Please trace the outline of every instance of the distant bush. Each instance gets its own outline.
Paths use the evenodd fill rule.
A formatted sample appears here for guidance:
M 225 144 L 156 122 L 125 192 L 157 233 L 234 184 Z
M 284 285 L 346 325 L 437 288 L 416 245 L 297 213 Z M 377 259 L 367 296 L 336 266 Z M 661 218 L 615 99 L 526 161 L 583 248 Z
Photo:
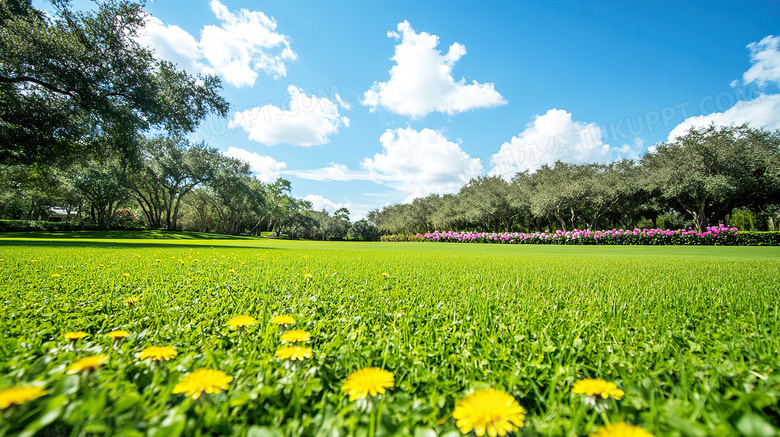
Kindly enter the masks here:
M 0 220 L 0 232 L 18 232 L 41 231 L 52 231 L 56 232 L 65 231 L 73 231 L 100 230 L 101 228 L 97 224 L 85 222 L 59 222 L 39 221 L 17 220 Z M 111 230 L 141 230 L 145 228 L 136 221 L 120 223 L 111 226 Z
M 417 235 L 409 233 L 407 234 L 399 234 L 385 235 L 380 237 L 380 241 L 385 242 L 403 242 L 414 241 L 419 242 L 426 241 L 425 238 L 418 234 Z

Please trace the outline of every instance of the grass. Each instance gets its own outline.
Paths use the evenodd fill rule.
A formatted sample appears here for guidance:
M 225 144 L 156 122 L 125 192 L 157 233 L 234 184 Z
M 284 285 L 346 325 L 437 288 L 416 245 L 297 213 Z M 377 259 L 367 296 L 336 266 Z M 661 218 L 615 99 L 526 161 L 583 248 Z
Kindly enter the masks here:
M 85 234 L 5 234 L 0 240 L 0 300 L 0 388 L 33 383 L 46 384 L 48 396 L 1 412 L 0 433 L 80 432 L 101 427 L 128 434 L 351 435 L 460 435 L 451 416 L 456 402 L 471 390 L 492 386 L 513 395 L 528 413 L 520 435 L 585 436 L 607 421 L 636 423 L 656 435 L 776 435 L 780 414 L 780 341 L 773 333 L 780 331 L 780 247 L 683 247 L 533 246 L 426 243 L 303 242 L 254 238 L 227 239 L 187 233 L 91 233 Z M 395 385 L 369 413 L 339 390 L 348 373 L 366 366 L 378 366 L 395 374 Z M 312 357 L 294 365 L 275 359 L 280 329 L 268 322 L 274 314 L 293 314 L 297 327 L 311 332 Z M 220 369 L 234 378 L 227 391 L 193 400 L 171 392 L 182 376 L 200 367 Z M 606 411 L 596 411 L 571 392 L 572 383 L 586 377 L 611 380 L 627 393 L 621 401 L 610 400 Z M 90 376 L 66 375 L 65 370 L 80 356 L 109 353 L 109 363 Z M 173 345 L 180 354 L 157 368 L 137 360 L 136 354 L 149 345 Z M 243 333 L 229 328 L 226 320 L 237 314 L 248 314 L 260 322 Z M 63 338 L 64 332 L 79 330 L 91 334 L 72 349 Z M 132 334 L 114 349 L 105 333 L 121 328 Z M 138 297 L 138 305 L 125 305 L 128 297 Z

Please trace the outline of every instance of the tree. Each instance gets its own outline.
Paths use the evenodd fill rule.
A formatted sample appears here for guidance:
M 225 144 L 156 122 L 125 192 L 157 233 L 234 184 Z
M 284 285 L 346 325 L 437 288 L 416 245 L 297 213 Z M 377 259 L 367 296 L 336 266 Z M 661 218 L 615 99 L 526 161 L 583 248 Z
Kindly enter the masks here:
M 735 207 L 766 203 L 773 197 L 772 192 L 778 189 L 769 182 L 777 172 L 772 163 L 780 148 L 779 134 L 751 128 L 747 125 L 722 127 L 711 126 L 701 129 L 691 128 L 686 134 L 669 143 L 658 143 L 655 152 L 646 154 L 641 161 L 645 171 L 645 184 L 660 199 L 675 209 L 687 212 L 693 219 L 697 232 L 702 232 L 707 226 L 709 216 L 723 217 Z
M 208 185 L 210 193 L 211 204 L 217 216 L 217 228 L 218 232 L 236 235 L 245 230 L 254 230 L 257 226 L 256 219 L 261 213 L 264 207 L 264 202 L 266 197 L 265 188 L 258 180 L 250 175 L 249 164 L 237 160 L 229 160 L 220 167 Z
M 145 13 L 141 4 L 128 0 L 106 0 L 99 3 L 96 11 L 81 12 L 72 10 L 69 0 L 51 0 L 56 13 L 50 18 L 44 17 L 24 1 L 0 2 L 0 128 L 0 163 L 69 163 L 76 159 L 109 148 L 130 156 L 135 152 L 137 133 L 154 129 L 163 129 L 175 133 L 191 132 L 209 114 L 227 115 L 228 104 L 218 93 L 221 89 L 221 80 L 214 76 L 191 76 L 177 69 L 169 62 L 156 60 L 151 50 L 138 44 L 135 38 L 144 25 Z
M 113 158 L 102 162 L 89 162 L 75 169 L 69 177 L 71 186 L 81 194 L 89 208 L 89 215 L 93 222 L 98 224 L 101 228 L 108 229 L 112 225 L 116 212 L 124 201 L 128 200 L 128 194 L 125 184 L 125 180 L 127 172 L 127 164 L 120 159 Z
M 459 196 L 462 200 L 466 218 L 470 221 L 478 224 L 482 228 L 490 228 L 494 231 L 510 231 L 519 215 L 519 210 L 510 203 L 510 187 L 506 180 L 497 175 L 489 177 L 480 177 L 473 179 L 460 191 Z
M 349 230 L 347 236 L 351 239 L 366 241 L 378 241 L 380 238 L 380 234 L 377 228 L 366 220 L 361 220 L 354 223 Z
M 141 164 L 128 179 L 128 185 L 148 220 L 150 227 L 171 230 L 176 229 L 180 206 L 183 198 L 198 186 L 207 183 L 213 179 L 218 169 L 234 160 L 223 155 L 215 148 L 208 147 L 205 143 L 191 144 L 185 139 L 172 137 L 148 139 L 143 143 Z

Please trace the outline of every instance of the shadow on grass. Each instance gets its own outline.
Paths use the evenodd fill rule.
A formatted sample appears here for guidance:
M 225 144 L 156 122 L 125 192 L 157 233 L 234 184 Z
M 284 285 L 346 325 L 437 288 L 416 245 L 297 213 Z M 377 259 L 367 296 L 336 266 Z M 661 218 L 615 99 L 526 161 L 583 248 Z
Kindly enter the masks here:
M 201 244 L 177 243 L 169 243 L 146 241 L 141 240 L 117 241 L 75 240 L 70 241 L 64 240 L 23 240 L 19 239 L 15 240 L 4 240 L 0 238 L 0 247 L 40 247 L 63 248 L 71 247 L 76 248 L 196 248 L 200 249 L 217 248 L 225 248 L 245 250 L 287 250 L 285 249 L 258 245 L 254 246 L 223 244 L 225 243 L 210 245 L 205 242 Z
M 111 231 L 71 231 L 49 232 L 8 232 L 0 233 L 0 239 L 7 238 L 32 239 L 50 239 L 54 238 L 59 239 L 69 238 L 80 239 L 154 239 L 177 240 L 258 240 L 260 237 L 239 236 L 193 232 L 152 230 L 132 231 L 113 230 Z
M 191 232 L 145 231 L 72 231 L 68 232 L 22 232 L 0 233 L 0 246 L 35 247 L 73 247 L 114 248 L 129 247 L 136 248 L 143 247 L 166 248 L 205 248 L 212 247 L 209 243 L 214 242 L 213 247 L 243 249 L 261 249 L 276 250 L 277 248 L 267 247 L 262 239 L 257 237 L 237 236 Z M 229 244 L 233 240 L 237 244 Z M 254 241 L 257 245 L 250 245 Z M 249 245 L 240 243 L 250 243 Z

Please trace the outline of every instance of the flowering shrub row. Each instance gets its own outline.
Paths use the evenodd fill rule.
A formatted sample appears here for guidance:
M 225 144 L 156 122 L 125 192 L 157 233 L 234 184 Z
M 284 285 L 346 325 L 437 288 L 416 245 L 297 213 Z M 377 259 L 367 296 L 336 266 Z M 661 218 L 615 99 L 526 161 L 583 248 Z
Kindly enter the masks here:
M 380 241 L 385 242 L 398 242 L 419 241 L 425 241 L 425 239 L 422 235 L 418 234 L 417 235 L 413 234 L 392 234 L 390 235 L 384 235 L 380 237 Z
M 740 232 L 737 228 L 724 225 L 708 227 L 705 232 L 696 232 L 692 228 L 675 230 L 647 229 L 636 229 L 631 230 L 619 229 L 592 231 L 576 229 L 572 231 L 549 231 L 530 233 L 484 233 L 462 232 L 438 232 L 417 234 L 418 241 L 484 243 L 527 244 L 630 245 L 780 245 L 780 233 Z M 415 241 L 413 240 L 403 240 L 383 239 L 383 241 Z

